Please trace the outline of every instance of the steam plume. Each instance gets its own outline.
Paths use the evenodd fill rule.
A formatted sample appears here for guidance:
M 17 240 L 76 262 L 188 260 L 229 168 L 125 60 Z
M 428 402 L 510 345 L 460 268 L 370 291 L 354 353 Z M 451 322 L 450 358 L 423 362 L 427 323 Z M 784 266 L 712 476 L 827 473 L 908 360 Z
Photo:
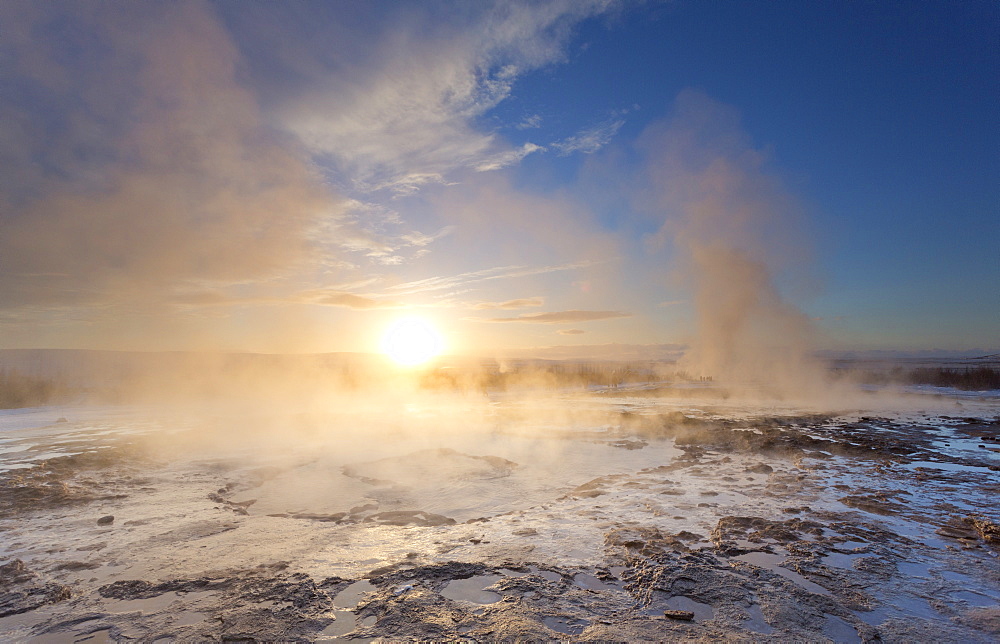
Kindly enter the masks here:
M 26 167 L 16 185 L 4 181 L 0 215 L 0 296 L 4 308 L 18 307 L 141 305 L 163 300 L 177 290 L 204 284 L 224 285 L 270 278 L 294 267 L 313 250 L 310 238 L 319 217 L 331 217 L 338 208 L 299 153 L 268 126 L 254 95 L 238 81 L 239 52 L 209 4 L 181 3 L 165 5 L 105 4 L 64 5 L 55 13 L 29 4 L 2 12 L 11 34 L 0 51 L 12 64 L 3 75 L 15 89 L 0 104 L 6 125 L 0 126 L 0 135 L 13 143 L 3 152 L 3 168 Z M 26 126 L 40 135 L 14 138 L 7 130 Z M 81 39 L 104 44 L 74 55 Z
M 697 324 L 686 366 L 698 373 L 777 386 L 785 391 L 818 381 L 822 371 L 812 361 L 814 331 L 807 316 L 783 298 L 775 283 L 775 273 L 794 265 L 803 253 L 795 235 L 797 206 L 776 178 L 764 172 L 764 156 L 749 146 L 733 111 L 691 90 L 680 95 L 673 120 L 646 132 L 641 143 L 649 157 L 656 207 L 667 216 L 659 235 L 674 241 L 678 255 L 678 273 L 693 291 Z

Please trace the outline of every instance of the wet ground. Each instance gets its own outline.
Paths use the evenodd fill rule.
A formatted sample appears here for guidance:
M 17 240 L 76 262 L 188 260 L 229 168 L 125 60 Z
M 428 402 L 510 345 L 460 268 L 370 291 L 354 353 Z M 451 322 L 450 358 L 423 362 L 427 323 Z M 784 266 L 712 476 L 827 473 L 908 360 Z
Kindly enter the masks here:
M 1000 398 L 917 393 L 895 398 L 867 396 L 848 410 L 798 404 L 748 404 L 709 388 L 695 392 L 613 390 L 521 400 L 434 399 L 261 417 L 243 410 L 188 411 L 63 408 L 0 415 L 0 640 L 50 642 L 363 639 L 785 641 L 886 642 L 997 642 L 1000 636 Z

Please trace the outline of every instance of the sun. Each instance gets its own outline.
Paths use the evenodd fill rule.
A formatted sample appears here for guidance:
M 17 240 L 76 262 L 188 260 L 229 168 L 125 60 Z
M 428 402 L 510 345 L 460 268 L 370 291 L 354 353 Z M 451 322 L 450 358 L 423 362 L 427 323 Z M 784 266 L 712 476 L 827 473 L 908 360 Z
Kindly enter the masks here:
M 397 364 L 408 367 L 417 366 L 425 363 L 441 353 L 443 346 L 443 341 L 440 334 L 424 319 L 416 317 L 406 317 L 395 321 L 387 329 L 382 340 L 382 351 Z

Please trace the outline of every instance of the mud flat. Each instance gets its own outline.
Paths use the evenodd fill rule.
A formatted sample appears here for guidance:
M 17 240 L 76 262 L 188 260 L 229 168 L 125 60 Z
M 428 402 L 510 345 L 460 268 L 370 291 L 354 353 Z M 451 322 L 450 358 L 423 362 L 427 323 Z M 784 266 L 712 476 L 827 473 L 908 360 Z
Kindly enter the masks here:
M 377 417 L 362 409 L 258 416 L 230 411 L 207 419 L 46 410 L 35 424 L 22 414 L 0 431 L 0 640 L 47 642 L 156 641 L 491 640 L 993 642 L 1000 640 L 1000 398 L 912 394 L 896 407 L 873 396 L 863 409 L 839 410 L 743 403 L 699 390 L 698 397 L 619 390 L 525 400 L 435 400 L 382 405 Z

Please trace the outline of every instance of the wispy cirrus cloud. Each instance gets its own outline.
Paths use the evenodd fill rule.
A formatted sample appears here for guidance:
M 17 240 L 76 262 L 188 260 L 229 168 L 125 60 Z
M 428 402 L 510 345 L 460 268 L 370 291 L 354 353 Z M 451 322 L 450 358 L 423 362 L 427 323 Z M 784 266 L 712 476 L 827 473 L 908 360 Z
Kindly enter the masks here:
M 520 148 L 500 153 L 490 158 L 485 159 L 474 167 L 478 171 L 487 171 L 498 170 L 516 164 L 531 153 L 546 151 L 544 147 L 528 142 Z
M 420 247 L 426 246 L 437 240 L 450 234 L 455 230 L 455 226 L 445 226 L 436 232 L 430 235 L 417 232 L 413 232 L 402 235 L 401 238 L 411 246 Z
M 507 323 L 511 322 L 553 324 L 584 322 L 620 318 L 631 317 L 632 314 L 619 311 L 603 311 L 569 310 L 565 311 L 543 313 L 525 314 L 516 317 L 504 318 L 471 318 L 477 321 L 497 323 Z
M 530 308 L 543 306 L 545 301 L 543 297 L 526 298 L 514 299 L 501 302 L 478 302 L 472 305 L 471 309 L 478 310 L 513 310 L 525 308 Z
M 391 309 L 404 307 L 404 303 L 373 294 L 359 294 L 333 288 L 312 289 L 281 296 L 245 296 L 233 295 L 217 289 L 189 290 L 179 292 L 171 296 L 166 300 L 168 304 L 187 309 L 255 306 L 282 306 L 292 304 L 303 304 L 338 307 L 356 310 Z
M 526 117 L 515 126 L 518 130 L 533 129 L 541 127 L 542 117 L 537 114 Z
M 587 154 L 594 153 L 609 143 L 626 121 L 620 119 L 608 121 L 581 131 L 575 135 L 561 141 L 550 144 L 562 157 L 576 152 Z
M 294 299 L 305 303 L 328 306 L 332 306 L 358 310 L 385 309 L 400 308 L 405 306 L 398 302 L 371 296 L 333 290 L 313 290 L 298 294 Z
M 328 226 L 317 235 L 324 239 L 333 254 L 342 251 L 363 255 L 372 263 L 382 265 L 398 265 L 427 253 L 430 244 L 454 232 L 455 226 L 445 226 L 432 233 L 426 233 L 408 228 L 398 212 L 383 205 L 352 200 L 347 201 L 340 216 L 333 226 Z
M 411 294 L 462 288 L 469 284 L 486 281 L 517 278 L 561 271 L 575 270 L 589 267 L 597 264 L 591 260 L 558 265 L 533 267 L 523 266 L 511 266 L 497 267 L 458 274 L 453 276 L 428 278 L 391 286 L 387 290 L 401 294 Z
M 447 5 L 424 5 L 407 13 L 406 20 L 385 24 L 372 38 L 376 43 L 341 51 L 335 38 L 326 43 L 325 60 L 300 60 L 302 53 L 294 44 L 280 43 L 278 58 L 300 77 L 297 97 L 278 106 L 280 122 L 314 153 L 344 174 L 356 189 L 367 190 L 388 189 L 405 195 L 429 183 L 444 182 L 451 171 L 464 167 L 490 171 L 516 162 L 539 146 L 512 149 L 491 131 L 485 130 L 475 121 L 510 96 L 516 80 L 529 71 L 565 60 L 568 40 L 578 23 L 620 4 L 614 0 L 550 0 L 546 2 L 506 2 L 463 4 L 460 12 Z M 342 64 L 330 65 L 326 60 L 343 60 Z
M 585 333 L 585 330 L 577 329 L 561 329 L 557 331 L 558 334 L 563 335 L 580 335 Z

